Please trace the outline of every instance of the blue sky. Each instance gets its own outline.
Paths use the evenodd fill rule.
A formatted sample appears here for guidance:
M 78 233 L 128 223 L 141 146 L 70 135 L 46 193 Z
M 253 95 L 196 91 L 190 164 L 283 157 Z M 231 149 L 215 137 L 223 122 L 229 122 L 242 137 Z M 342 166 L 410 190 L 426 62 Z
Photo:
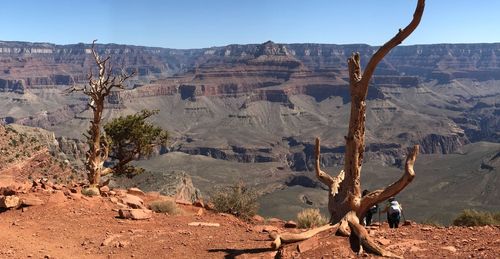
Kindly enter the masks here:
M 269 40 L 282 43 L 365 43 L 373 45 L 381 45 L 410 21 L 416 4 L 416 0 L 227 0 L 89 0 L 82 1 L 70 0 L 10 0 L 2 2 L 0 10 L 0 40 L 17 41 L 47 42 L 65 44 L 84 42 L 89 43 L 94 39 L 99 39 L 99 43 L 116 43 L 175 48 L 195 48 L 227 45 L 232 44 L 260 43 Z M 500 42 L 500 0 L 427 0 L 426 9 L 421 25 L 403 44 Z

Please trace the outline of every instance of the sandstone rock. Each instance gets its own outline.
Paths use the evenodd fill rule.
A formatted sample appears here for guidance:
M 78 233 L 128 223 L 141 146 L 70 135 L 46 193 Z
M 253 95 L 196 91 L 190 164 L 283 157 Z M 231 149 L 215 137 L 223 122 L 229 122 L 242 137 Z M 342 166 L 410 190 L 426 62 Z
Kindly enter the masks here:
M 145 209 L 121 209 L 118 211 L 120 217 L 125 219 L 142 220 L 151 218 L 153 213 L 151 210 Z
M 128 193 L 132 195 L 140 196 L 144 196 L 146 194 L 143 191 L 138 188 L 132 187 L 134 188 L 130 188 L 127 190 L 127 194 Z
M 279 252 L 277 251 L 272 251 L 270 252 L 266 252 L 247 254 L 242 254 L 234 256 L 234 259 L 266 259 L 277 258 L 276 255 Z
M 0 199 L 0 208 L 6 208 L 6 209 L 18 207 L 20 204 L 20 198 L 14 195 L 10 195 L 12 196 L 1 196 Z
M 120 237 L 121 237 L 121 235 L 115 234 L 113 235 L 111 235 L 106 238 L 101 244 L 101 246 L 108 246 L 116 239 Z
M 145 209 L 144 203 L 142 199 L 134 195 L 128 194 L 124 195 L 126 196 L 120 197 L 121 202 L 126 205 L 133 209 Z
M 285 228 L 295 228 L 297 227 L 297 223 L 293 221 L 289 220 L 291 221 L 287 221 L 284 225 Z
M 261 223 L 265 221 L 265 220 L 262 216 L 258 215 L 254 215 L 252 218 L 253 221 L 259 223 Z
M 110 190 L 110 188 L 106 185 L 101 187 L 100 186 L 99 191 L 102 193 L 108 193 Z
M 456 253 L 457 251 L 457 249 L 453 246 L 445 246 L 440 248 L 443 248 L 441 249 L 447 250 L 453 253 Z
M 197 211 L 196 216 L 200 217 L 203 216 L 204 212 L 204 210 L 205 209 L 201 208 Z
M 36 206 L 43 205 L 44 203 L 44 201 L 37 197 L 33 196 L 29 196 L 27 197 L 23 197 L 21 200 L 22 205 L 27 206 Z
M 187 226 L 198 226 L 215 227 L 220 227 L 220 224 L 218 223 L 201 222 L 192 222 L 187 224 L 189 225 Z

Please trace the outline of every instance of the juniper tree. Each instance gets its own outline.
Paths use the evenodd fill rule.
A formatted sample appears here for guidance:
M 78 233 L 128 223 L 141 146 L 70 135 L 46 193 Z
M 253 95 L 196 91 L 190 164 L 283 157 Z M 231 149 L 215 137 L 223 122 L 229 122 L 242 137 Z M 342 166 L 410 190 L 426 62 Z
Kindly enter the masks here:
M 113 166 L 112 171 L 115 174 L 135 174 L 134 167 L 128 165 L 132 160 L 143 157 L 147 157 L 153 152 L 155 147 L 166 144 L 168 136 L 168 132 L 157 126 L 147 121 L 148 118 L 158 113 L 158 110 L 144 110 L 132 115 L 122 116 L 115 118 L 103 126 L 105 132 L 110 141 L 110 150 L 109 157 L 117 160 L 117 163 Z

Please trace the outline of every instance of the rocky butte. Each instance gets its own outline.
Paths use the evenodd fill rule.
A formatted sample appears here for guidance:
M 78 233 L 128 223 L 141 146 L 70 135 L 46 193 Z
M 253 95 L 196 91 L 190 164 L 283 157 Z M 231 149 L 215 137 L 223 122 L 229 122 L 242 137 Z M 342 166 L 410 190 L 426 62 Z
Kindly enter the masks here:
M 353 52 L 360 52 L 361 60 L 366 62 L 377 48 L 369 45 L 299 44 L 280 44 L 269 41 L 264 43 L 184 50 L 111 44 L 97 45 L 98 53 L 112 56 L 113 68 L 137 72 L 126 90 L 114 92 L 109 98 L 105 115 L 106 119 L 146 108 L 161 110 L 154 122 L 171 131 L 170 146 L 157 151 L 163 156 L 140 162 L 144 167 L 153 169 L 173 165 L 192 174 L 194 184 L 204 191 L 204 185 L 215 180 L 209 172 L 215 168 L 214 163 L 240 172 L 224 172 L 240 178 L 249 177 L 267 193 L 273 194 L 287 182 L 294 188 L 302 188 L 299 196 L 304 198 L 304 191 L 321 185 L 299 173 L 312 171 L 314 136 L 322 138 L 322 166 L 337 167 L 343 163 L 344 139 L 350 99 L 348 89 L 347 58 Z M 401 167 L 406 147 L 419 144 L 424 155 L 420 167 L 429 168 L 420 177 L 408 191 L 413 201 L 447 192 L 459 192 L 459 187 L 445 183 L 464 182 L 464 176 L 476 175 L 479 187 L 470 189 L 472 200 L 468 205 L 480 200 L 483 208 L 498 207 L 498 187 L 487 194 L 481 190 L 498 184 L 498 157 L 500 137 L 499 109 L 500 81 L 500 43 L 487 44 L 447 44 L 398 46 L 379 64 L 368 92 L 366 146 L 368 188 L 386 176 L 369 175 L 371 166 Z M 90 114 L 84 96 L 62 94 L 72 84 L 86 84 L 86 75 L 93 65 L 89 44 L 59 45 L 44 43 L 0 42 L 0 121 L 43 128 L 55 133 L 61 147 L 72 147 L 68 153 L 80 154 L 81 128 L 86 128 Z M 440 168 L 431 163 L 440 154 L 451 160 L 449 168 Z M 423 196 L 413 189 L 435 184 L 436 173 L 443 181 Z M 455 159 L 456 155 L 471 158 L 475 154 L 470 170 L 462 172 L 465 159 Z M 277 180 L 274 187 L 265 187 L 255 176 Z M 187 157 L 177 152 L 210 157 L 204 160 L 197 156 Z M 192 161 L 190 169 L 176 161 Z M 326 201 L 316 200 L 315 205 Z

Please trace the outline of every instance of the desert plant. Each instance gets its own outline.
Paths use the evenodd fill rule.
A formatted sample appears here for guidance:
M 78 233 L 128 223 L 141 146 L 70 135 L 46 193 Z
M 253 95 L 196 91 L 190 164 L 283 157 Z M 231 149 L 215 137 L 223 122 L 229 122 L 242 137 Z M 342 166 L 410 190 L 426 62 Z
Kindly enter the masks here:
M 110 150 L 109 157 L 118 160 L 112 170 L 114 174 L 127 174 L 132 175 L 139 172 L 127 164 L 131 161 L 138 158 L 150 156 L 154 149 L 154 147 L 166 144 L 168 136 L 167 131 L 145 120 L 158 113 L 158 110 L 142 110 L 141 112 L 131 115 L 117 117 L 104 125 L 104 129 L 110 141 Z
M 458 226 L 475 226 L 496 225 L 500 225 L 500 212 L 494 213 L 482 211 L 478 211 L 471 209 L 466 209 L 459 214 L 453 221 L 453 225 Z
M 327 218 L 322 215 L 319 210 L 319 209 L 308 208 L 303 210 L 297 214 L 297 224 L 298 228 L 311 228 L 318 227 L 324 225 L 328 222 Z
M 100 192 L 98 188 L 96 187 L 87 187 L 89 188 L 85 188 L 81 190 L 82 195 L 91 197 L 94 196 L 99 196 L 100 194 Z
M 232 214 L 240 218 L 247 220 L 256 214 L 259 206 L 258 201 L 257 203 L 258 196 L 257 192 L 253 188 L 246 186 L 244 183 L 240 182 L 230 186 L 219 187 L 215 187 L 210 196 L 212 204 L 214 204 L 215 210 L 219 212 Z
M 171 215 L 174 215 L 179 213 L 179 210 L 175 202 L 170 200 L 157 200 L 159 201 L 154 201 L 150 203 L 149 208 L 155 212 L 160 213 L 167 213 Z

